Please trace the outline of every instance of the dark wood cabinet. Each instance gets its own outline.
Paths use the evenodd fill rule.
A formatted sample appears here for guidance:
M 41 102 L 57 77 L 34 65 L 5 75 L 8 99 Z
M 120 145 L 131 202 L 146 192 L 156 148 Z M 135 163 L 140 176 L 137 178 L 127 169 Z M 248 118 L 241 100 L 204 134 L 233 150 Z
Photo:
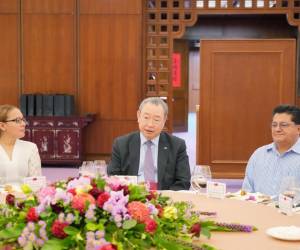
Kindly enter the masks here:
M 89 124 L 93 120 L 93 116 L 87 116 L 81 117 L 75 116 L 65 117 L 55 117 L 35 116 L 27 117 L 28 124 L 26 128 L 26 134 L 24 139 L 36 143 L 38 147 L 42 163 L 47 165 L 58 164 L 79 165 L 82 161 L 82 129 Z

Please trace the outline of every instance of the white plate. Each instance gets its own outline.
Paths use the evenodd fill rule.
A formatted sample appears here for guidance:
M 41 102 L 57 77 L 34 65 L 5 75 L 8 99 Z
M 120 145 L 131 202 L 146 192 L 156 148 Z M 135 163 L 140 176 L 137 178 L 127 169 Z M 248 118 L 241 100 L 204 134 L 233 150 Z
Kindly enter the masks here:
M 295 241 L 299 241 L 300 239 L 300 227 L 292 226 L 284 226 L 280 227 L 274 227 L 267 229 L 266 233 L 270 236 L 279 239 L 284 240 Z

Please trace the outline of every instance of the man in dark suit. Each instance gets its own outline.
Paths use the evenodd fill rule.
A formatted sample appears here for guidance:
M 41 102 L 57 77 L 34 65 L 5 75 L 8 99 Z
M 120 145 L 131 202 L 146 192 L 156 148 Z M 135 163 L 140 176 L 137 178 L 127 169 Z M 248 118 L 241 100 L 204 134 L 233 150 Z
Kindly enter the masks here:
M 151 97 L 144 100 L 140 105 L 137 115 L 140 132 L 135 132 L 119 137 L 114 141 L 111 161 L 108 167 L 108 175 L 133 175 L 138 176 L 138 182 L 155 182 L 159 190 L 186 190 L 190 188 L 190 177 L 191 177 L 188 158 L 186 151 L 186 146 L 184 140 L 166 133 L 162 132 L 167 118 L 168 108 L 165 102 L 160 97 Z

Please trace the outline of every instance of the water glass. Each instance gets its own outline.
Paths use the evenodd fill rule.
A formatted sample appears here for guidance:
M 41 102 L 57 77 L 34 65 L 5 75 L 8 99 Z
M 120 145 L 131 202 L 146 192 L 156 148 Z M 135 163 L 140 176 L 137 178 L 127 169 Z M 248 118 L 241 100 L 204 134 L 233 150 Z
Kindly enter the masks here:
M 210 181 L 211 179 L 211 171 L 209 166 L 207 165 L 196 165 L 193 170 L 191 178 L 191 189 L 195 191 L 201 191 L 199 192 L 205 191 L 207 185 L 207 181 Z

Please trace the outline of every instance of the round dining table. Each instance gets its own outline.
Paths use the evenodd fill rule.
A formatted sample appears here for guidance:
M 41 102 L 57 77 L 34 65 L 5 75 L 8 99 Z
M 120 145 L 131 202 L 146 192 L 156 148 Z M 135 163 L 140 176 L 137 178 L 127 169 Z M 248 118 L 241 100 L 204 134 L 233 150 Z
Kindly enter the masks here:
M 169 196 L 174 201 L 189 201 L 193 203 L 196 210 L 210 212 L 217 212 L 216 216 L 210 219 L 218 222 L 246 224 L 255 226 L 259 230 L 248 233 L 244 232 L 212 232 L 211 238 L 209 239 L 202 235 L 200 237 L 200 242 L 208 244 L 218 249 L 227 250 L 300 250 L 300 240 L 293 241 L 285 240 L 281 240 L 272 237 L 266 234 L 266 230 L 273 227 L 286 226 L 295 226 L 300 227 L 300 214 L 295 214 L 288 216 L 281 213 L 273 206 L 269 206 L 262 204 L 258 204 L 248 201 L 244 201 L 225 198 L 225 199 L 208 198 L 206 195 L 185 191 L 164 191 L 161 193 L 165 196 Z

